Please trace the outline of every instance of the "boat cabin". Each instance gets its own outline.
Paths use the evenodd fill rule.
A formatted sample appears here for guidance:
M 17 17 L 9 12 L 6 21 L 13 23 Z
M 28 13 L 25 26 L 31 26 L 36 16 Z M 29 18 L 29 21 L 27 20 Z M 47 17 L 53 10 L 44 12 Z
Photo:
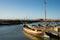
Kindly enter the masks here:
M 60 32 L 60 26 L 56 27 L 54 27 L 54 29 L 56 32 Z

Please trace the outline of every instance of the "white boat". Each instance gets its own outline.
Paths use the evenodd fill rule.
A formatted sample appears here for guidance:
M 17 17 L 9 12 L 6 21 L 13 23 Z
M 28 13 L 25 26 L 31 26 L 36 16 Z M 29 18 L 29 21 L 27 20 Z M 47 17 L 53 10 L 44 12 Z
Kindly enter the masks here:
M 44 34 L 44 30 L 41 26 L 40 28 L 35 26 L 24 25 L 23 28 L 25 32 L 32 34 L 41 34 L 39 35 Z
M 57 26 L 52 29 L 54 30 L 47 30 L 45 33 L 51 38 L 55 38 L 60 40 L 60 26 Z

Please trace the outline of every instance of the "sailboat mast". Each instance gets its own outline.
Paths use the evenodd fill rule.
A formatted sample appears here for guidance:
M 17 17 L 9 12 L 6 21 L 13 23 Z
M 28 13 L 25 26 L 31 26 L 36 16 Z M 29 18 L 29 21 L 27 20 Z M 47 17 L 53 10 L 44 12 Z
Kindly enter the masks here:
M 46 21 L 46 0 L 44 0 L 44 18 Z

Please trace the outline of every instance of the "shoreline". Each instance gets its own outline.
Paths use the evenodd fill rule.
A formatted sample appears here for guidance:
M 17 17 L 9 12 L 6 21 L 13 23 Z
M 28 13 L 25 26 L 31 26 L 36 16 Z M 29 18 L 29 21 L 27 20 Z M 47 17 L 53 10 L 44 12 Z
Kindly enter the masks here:
M 46 20 L 42 19 L 38 19 L 36 20 L 0 20 L 0 25 L 16 25 L 25 23 L 29 23 L 40 22 L 60 22 L 60 20 Z

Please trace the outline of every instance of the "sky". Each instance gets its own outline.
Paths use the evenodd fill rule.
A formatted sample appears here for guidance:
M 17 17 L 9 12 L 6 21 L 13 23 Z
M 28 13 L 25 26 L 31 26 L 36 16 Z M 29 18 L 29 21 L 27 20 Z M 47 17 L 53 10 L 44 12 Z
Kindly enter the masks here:
M 44 19 L 44 0 L 0 0 L 0 19 L 40 19 L 40 18 Z M 47 18 L 48 19 L 60 19 L 60 0 L 46 0 L 46 10 L 47 14 L 46 12 Z

